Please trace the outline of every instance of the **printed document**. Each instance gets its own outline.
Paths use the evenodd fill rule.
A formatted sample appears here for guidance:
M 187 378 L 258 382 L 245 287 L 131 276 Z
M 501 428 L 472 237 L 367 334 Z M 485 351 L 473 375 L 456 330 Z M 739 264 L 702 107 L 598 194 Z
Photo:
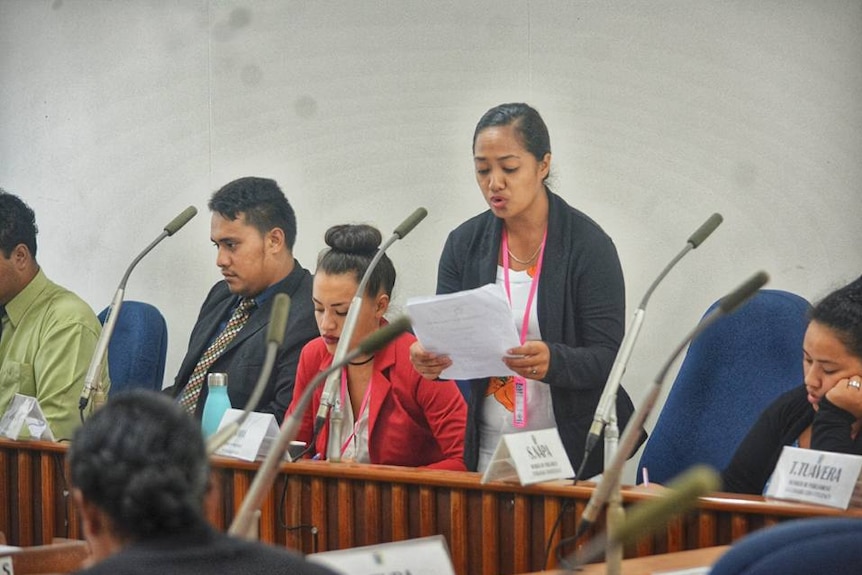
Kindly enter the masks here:
M 454 364 L 441 373 L 440 377 L 448 379 L 469 379 L 482 377 L 516 375 L 502 360 L 508 349 L 520 346 L 520 341 L 507 298 L 501 287 L 496 284 L 488 284 L 479 288 L 449 294 L 409 298 L 406 307 L 415 334 L 425 349 L 434 353 L 448 355 Z

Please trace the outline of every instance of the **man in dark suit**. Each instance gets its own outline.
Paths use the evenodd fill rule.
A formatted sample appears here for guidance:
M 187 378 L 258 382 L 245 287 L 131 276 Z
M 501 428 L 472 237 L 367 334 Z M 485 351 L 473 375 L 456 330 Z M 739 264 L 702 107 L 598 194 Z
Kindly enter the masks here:
M 206 374 L 219 372 L 228 374 L 228 394 L 233 407 L 243 408 L 251 395 L 265 358 L 267 328 L 274 295 L 285 292 L 292 299 L 284 342 L 279 348 L 275 365 L 265 391 L 254 411 L 272 413 L 280 424 L 292 397 L 295 372 L 301 350 L 305 343 L 319 335 L 314 317 L 311 297 L 312 275 L 293 258 L 293 248 L 297 232 L 295 213 L 275 180 L 247 176 L 228 183 L 213 195 L 208 205 L 212 213 L 211 238 L 218 251 L 216 263 L 225 278 L 211 289 L 203 304 L 190 338 L 188 350 L 170 391 L 187 410 L 200 418 L 207 395 Z

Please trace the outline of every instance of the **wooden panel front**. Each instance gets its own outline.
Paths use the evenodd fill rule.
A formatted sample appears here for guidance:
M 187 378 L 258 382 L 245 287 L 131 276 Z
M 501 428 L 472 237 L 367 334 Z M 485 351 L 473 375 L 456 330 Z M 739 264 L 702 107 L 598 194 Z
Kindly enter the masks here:
M 556 565 L 554 546 L 570 538 L 593 490 L 593 485 L 558 482 L 525 487 L 501 483 L 481 485 L 479 474 L 328 462 L 306 461 L 284 464 L 261 510 L 259 533 L 262 540 L 310 553 L 440 534 L 445 537 L 458 575 L 499 575 L 537 571 Z M 40 442 L 16 442 L 0 440 L 0 528 L 11 545 L 35 545 L 49 543 L 54 537 L 81 538 L 80 527 L 68 496 L 65 445 Z M 626 557 L 633 557 L 727 544 L 753 531 L 791 518 L 846 515 L 862 517 L 862 511 L 841 512 L 830 508 L 765 500 L 759 497 L 718 494 L 700 499 L 696 509 L 669 522 L 666 527 L 626 548 Z M 225 531 L 253 481 L 258 464 L 218 458 L 213 461 L 213 492 L 207 503 L 207 516 L 216 527 Z M 621 496 L 625 506 L 653 496 L 640 490 L 625 487 Z M 562 547 L 564 555 L 573 552 L 573 545 Z M 545 566 L 545 554 L 550 553 L 550 562 Z

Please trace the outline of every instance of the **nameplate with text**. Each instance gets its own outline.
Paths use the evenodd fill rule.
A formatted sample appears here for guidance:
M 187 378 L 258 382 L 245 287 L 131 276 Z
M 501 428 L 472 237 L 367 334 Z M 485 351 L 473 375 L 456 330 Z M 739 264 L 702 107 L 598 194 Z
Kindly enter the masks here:
M 519 481 L 522 486 L 548 481 L 573 477 L 574 472 L 556 428 L 549 429 L 506 434 L 502 436 L 483 475 L 481 483 L 492 481 Z
M 56 441 L 37 398 L 16 393 L 0 420 L 0 436 L 12 439 L 24 438 L 39 439 L 49 441 Z M 22 430 L 26 425 L 26 433 L 22 434 Z
M 247 461 L 253 461 L 265 458 L 272 444 L 278 436 L 279 428 L 274 416 L 267 413 L 250 412 L 248 416 L 242 424 L 236 434 L 214 453 L 218 455 L 235 458 Z M 219 429 L 239 419 L 244 411 L 237 409 L 227 409 L 220 423 Z
M 339 573 L 354 575 L 456 575 L 443 535 L 436 535 L 417 539 L 311 554 L 306 556 L 309 561 L 326 566 Z
M 765 496 L 827 506 L 847 510 L 857 485 L 862 469 L 862 456 L 829 452 L 785 446 L 773 472 Z

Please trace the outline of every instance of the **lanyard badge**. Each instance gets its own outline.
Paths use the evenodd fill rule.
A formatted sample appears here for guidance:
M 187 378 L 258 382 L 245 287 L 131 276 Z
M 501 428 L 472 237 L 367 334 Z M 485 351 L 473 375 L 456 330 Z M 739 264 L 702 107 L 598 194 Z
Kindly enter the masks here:
M 517 428 L 524 428 L 527 424 L 527 382 L 525 378 L 520 376 L 514 376 L 514 397 L 513 426 Z M 532 279 L 530 290 L 525 308 L 520 335 L 521 346 L 525 343 L 529 327 L 529 321 L 532 304 L 536 295 L 539 278 L 541 272 L 543 258 L 547 235 L 546 228 L 541 244 L 535 273 Z M 504 285 L 511 308 L 512 302 L 509 275 L 509 257 L 507 232 L 504 227 L 502 234 L 502 259 L 504 275 Z

